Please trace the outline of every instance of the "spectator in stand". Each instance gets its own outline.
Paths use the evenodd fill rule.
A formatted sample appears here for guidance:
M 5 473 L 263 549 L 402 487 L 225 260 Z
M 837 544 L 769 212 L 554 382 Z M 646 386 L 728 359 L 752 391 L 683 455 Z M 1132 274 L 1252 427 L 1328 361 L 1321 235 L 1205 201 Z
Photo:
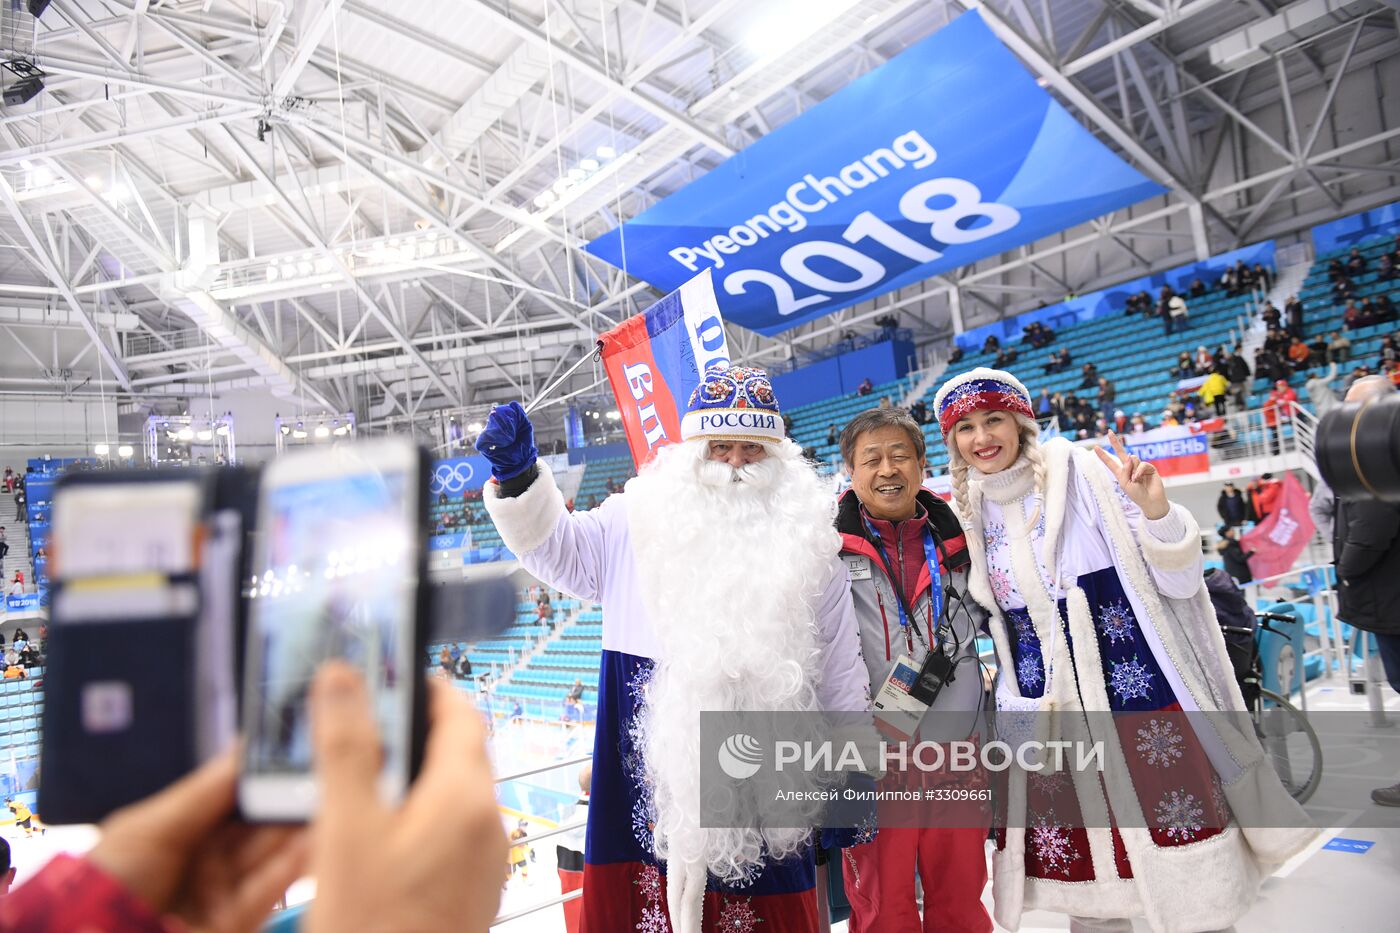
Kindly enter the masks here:
M 1189 353 L 1184 351 L 1179 354 L 1177 363 L 1169 372 L 1170 377 L 1177 380 L 1183 380 L 1195 377 L 1197 374 L 1194 364 Z
M 1253 579 L 1247 558 L 1254 554 L 1254 550 L 1246 551 L 1236 537 L 1236 528 L 1223 524 L 1218 530 L 1221 539 L 1216 546 L 1221 555 L 1225 571 L 1241 586 L 1251 583 Z
M 1052 351 L 1048 356 L 1043 368 L 1043 372 L 1048 375 L 1058 373 L 1061 369 L 1059 361 L 1059 356 L 1056 351 Z
M 1329 362 L 1345 363 L 1349 360 L 1351 341 L 1342 332 L 1333 331 L 1330 336 L 1330 340 L 1327 346 L 1327 358 Z
M 1389 295 L 1383 293 L 1375 296 L 1374 301 L 1376 309 L 1376 320 L 1379 322 L 1388 322 L 1396 319 L 1397 313 Z
M 1379 350 L 1382 362 L 1390 362 L 1400 357 L 1400 347 L 1397 347 L 1396 337 L 1391 333 L 1383 337 Z
M 18 481 L 18 478 L 11 467 L 7 466 L 4 471 L 3 478 L 3 488 L 5 493 L 11 493 Z
M 1229 297 L 1233 297 L 1239 294 L 1239 287 L 1235 277 L 1233 267 L 1227 266 L 1221 277 L 1219 284 Z
M 1271 445 L 1275 455 L 1280 451 L 1285 425 L 1291 421 L 1294 408 L 1297 403 L 1297 395 L 1285 379 L 1277 379 L 1264 405 L 1264 417 L 1271 436 Z
M 1354 283 L 1348 277 L 1344 276 L 1333 284 L 1333 293 L 1337 301 L 1346 300 L 1352 298 L 1356 291 Z
M 15 522 L 25 521 L 25 509 L 27 501 L 27 496 L 24 478 L 19 478 L 14 488 L 13 499 L 16 507 Z
M 857 389 L 857 395 L 861 397 L 871 395 L 873 392 L 873 383 L 867 376 L 859 385 Z
M 1319 332 L 1308 345 L 1311 352 L 1311 356 L 1315 364 L 1328 362 L 1328 339 L 1326 335 Z
M 828 430 L 826 437 L 826 446 L 833 446 L 837 443 L 838 435 L 836 425 L 830 424 Z
M 1338 405 L 1339 401 L 1330 384 L 1337 377 L 1337 362 L 1332 362 L 1328 370 L 1324 372 L 1319 368 L 1311 371 L 1305 383 L 1305 390 L 1315 415 L 1320 418 Z
M 585 689 L 580 678 L 576 678 L 567 696 L 567 701 L 571 703 L 581 702 Z
M 1111 418 L 1115 407 L 1116 389 L 1113 383 L 1105 377 L 1100 377 L 1098 381 L 1099 397 L 1098 395 L 1099 408 L 1105 421 Z
M 1086 389 L 1095 387 L 1099 378 L 1096 366 L 1092 363 L 1085 363 L 1082 368 L 1082 378 L 1079 388 Z
M 1393 385 L 1400 387 L 1400 359 L 1386 363 L 1383 368 L 1383 374 L 1390 380 Z
M 1352 387 L 1361 380 L 1374 374 L 1369 367 L 1365 365 L 1361 365 L 1354 370 L 1347 379 L 1346 384 L 1346 390 L 1349 392 Z
M 917 424 L 922 425 L 929 423 L 930 416 L 926 402 L 921 397 L 910 406 L 910 414 Z
M 1174 412 L 1170 409 L 1166 409 L 1161 413 L 1160 427 L 1164 427 L 1179 426 L 1179 422 Z
M 1261 347 L 1256 354 L 1254 368 L 1256 378 L 1262 378 L 1274 382 L 1282 380 L 1286 381 L 1291 375 L 1292 369 L 1281 359 L 1277 353 L 1268 347 Z
M 1334 258 L 1328 262 L 1328 275 L 1329 281 L 1335 282 L 1344 277 L 1345 273 L 1344 267 L 1339 259 Z
M 1113 422 L 1111 426 L 1115 433 L 1122 434 L 1127 433 L 1130 426 L 1127 415 L 1120 409 L 1113 412 Z
M 1248 290 L 1254 287 L 1256 283 L 1253 271 L 1245 264 L 1243 260 L 1239 260 L 1235 265 L 1236 280 L 1239 282 L 1242 290 Z
M 1249 519 L 1256 522 L 1263 522 L 1274 509 L 1282 491 L 1282 483 L 1274 479 L 1271 473 L 1266 472 L 1257 479 L 1249 483 L 1246 490 L 1250 512 Z
M 1190 283 L 1188 294 L 1193 299 L 1197 299 L 1205 296 L 1207 290 L 1201 279 L 1197 278 Z
M 993 333 L 985 339 L 982 349 L 982 353 L 988 353 L 1000 349 L 1000 341 Z
M 1284 311 L 1287 321 L 1288 330 L 1294 335 L 1300 337 L 1304 337 L 1304 306 L 1296 294 L 1291 296 L 1285 304 Z
M 1249 513 L 1247 500 L 1233 483 L 1227 482 L 1224 486 L 1217 500 L 1217 511 L 1222 521 L 1226 526 L 1234 528 L 1242 526 L 1248 517 Z
M 962 349 L 954 343 L 949 356 L 949 364 L 956 364 L 962 360 L 964 355 Z
M 1267 328 L 1271 331 L 1279 327 L 1282 320 L 1282 314 L 1272 303 L 1266 301 L 1259 313 Z
M 1287 357 L 1296 372 L 1305 371 L 1309 366 L 1311 352 L 1308 346 L 1302 342 L 1298 336 L 1291 337 L 1291 342 L 1287 349 Z
M 1241 410 L 1246 409 L 1249 384 L 1253 376 L 1252 370 L 1242 354 L 1242 347 L 1237 344 L 1226 362 L 1225 374 L 1230 384 L 1230 393 L 1235 399 L 1237 407 Z
M 1361 254 L 1359 248 L 1353 247 L 1351 250 L 1345 266 L 1348 277 L 1354 278 L 1365 273 L 1367 265 L 1365 258 Z
M 1271 289 L 1273 284 L 1273 275 L 1271 271 L 1259 263 L 1256 263 L 1253 268 L 1254 277 L 1256 285 L 1262 290 L 1267 291 Z
M 1174 294 L 1168 301 L 1169 317 L 1167 332 L 1169 334 L 1173 332 L 1182 333 L 1186 331 L 1189 319 L 1189 311 L 1187 303 L 1182 296 Z
M 2 571 L 5 558 L 10 548 L 6 540 L 4 526 L 0 526 L 0 571 Z
M 438 665 L 444 674 L 451 674 L 453 667 L 453 662 L 450 650 L 447 646 L 443 646 L 439 652 L 438 657 Z
M 454 664 L 453 673 L 457 680 L 470 680 L 472 677 L 472 667 L 467 650 L 463 647 Z
M 995 359 L 995 368 L 1004 368 L 1016 362 L 1019 356 L 1019 351 L 1012 347 L 1007 347 L 999 350 Z
M 24 591 L 24 586 L 23 573 L 16 571 L 9 587 L 8 594 L 14 596 L 23 595 Z
M 1356 331 L 1363 326 L 1361 319 L 1361 308 L 1358 308 L 1354 301 L 1348 301 L 1347 306 L 1341 314 L 1341 326 L 1349 331 Z
M 1400 276 L 1400 267 L 1392 255 L 1387 253 L 1382 255 L 1379 260 L 1378 271 L 1380 279 L 1384 281 L 1390 281 Z
M 1226 397 L 1229 387 L 1228 380 L 1219 367 L 1214 367 L 1199 390 L 1199 394 L 1203 403 L 1213 406 L 1215 414 L 1222 417 L 1226 414 Z
M 1140 434 L 1144 433 L 1149 429 L 1146 421 L 1140 413 L 1134 413 L 1131 418 L 1130 427 L 1129 432 L 1135 434 Z
M 1193 359 L 1195 368 L 1198 374 L 1205 374 L 1210 372 L 1214 364 L 1214 357 L 1208 350 L 1205 345 L 1199 345 Z

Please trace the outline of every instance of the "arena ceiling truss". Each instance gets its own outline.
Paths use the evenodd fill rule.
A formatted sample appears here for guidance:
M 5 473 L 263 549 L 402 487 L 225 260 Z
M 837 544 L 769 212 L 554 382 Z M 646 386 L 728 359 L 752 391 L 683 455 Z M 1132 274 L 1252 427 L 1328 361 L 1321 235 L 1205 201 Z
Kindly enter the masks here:
M 655 290 L 583 252 L 581 245 L 636 214 L 968 10 L 976 9 L 1052 95 L 1111 148 L 1169 190 L 1167 194 L 767 339 L 736 328 L 729 336 L 740 357 L 762 365 L 822 347 L 892 311 L 924 344 L 997 317 L 1270 237 L 1287 241 L 1316 223 L 1400 199 L 1399 8 L 1376 0 L 993 0 L 522 0 L 54 0 L 38 21 L 8 9 L 1 33 L 6 61 L 27 60 L 43 70 L 43 92 L 0 113 L 0 393 L 112 393 L 131 410 L 215 391 L 254 387 L 380 423 L 533 395 L 590 350 L 597 334 L 656 300 Z M 565 390 L 584 390 L 600 373 L 583 366 Z

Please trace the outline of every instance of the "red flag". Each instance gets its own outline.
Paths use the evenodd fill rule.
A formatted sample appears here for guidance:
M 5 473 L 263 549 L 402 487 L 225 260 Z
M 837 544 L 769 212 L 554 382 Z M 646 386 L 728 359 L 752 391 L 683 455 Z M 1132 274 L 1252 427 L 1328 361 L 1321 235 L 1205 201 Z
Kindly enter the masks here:
M 1264 521 L 1242 536 L 1241 545 L 1246 552 L 1254 551 L 1248 560 L 1251 572 L 1256 580 L 1281 574 L 1289 570 L 1314 534 L 1315 526 L 1308 512 L 1309 496 L 1292 473 L 1284 473 L 1282 488 L 1273 510 Z
M 634 462 L 639 469 L 661 446 L 681 442 L 681 420 L 690 396 L 706 368 L 716 363 L 729 364 L 727 342 L 708 269 L 640 314 L 628 319 L 599 337 L 602 360 L 619 409 Z

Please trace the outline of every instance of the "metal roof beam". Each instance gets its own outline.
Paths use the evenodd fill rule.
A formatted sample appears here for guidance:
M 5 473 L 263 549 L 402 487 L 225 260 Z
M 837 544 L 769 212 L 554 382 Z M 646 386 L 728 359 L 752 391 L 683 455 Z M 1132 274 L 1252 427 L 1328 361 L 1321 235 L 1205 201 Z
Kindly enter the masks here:
M 733 155 L 736 151 L 728 142 L 715 132 L 702 126 L 689 117 L 645 93 L 618 80 L 575 50 L 556 43 L 539 29 L 537 24 L 528 21 L 515 11 L 501 8 L 489 0 L 474 0 L 474 6 L 520 37 L 545 49 L 574 69 L 685 134 L 695 141 L 726 157 Z
M 278 76 L 273 86 L 272 96 L 275 101 L 280 101 L 291 95 L 296 83 L 340 11 L 345 0 L 323 0 L 319 8 L 305 13 L 302 23 L 296 34 L 296 47 L 288 64 Z M 306 10 L 306 3 L 299 3 L 296 8 Z

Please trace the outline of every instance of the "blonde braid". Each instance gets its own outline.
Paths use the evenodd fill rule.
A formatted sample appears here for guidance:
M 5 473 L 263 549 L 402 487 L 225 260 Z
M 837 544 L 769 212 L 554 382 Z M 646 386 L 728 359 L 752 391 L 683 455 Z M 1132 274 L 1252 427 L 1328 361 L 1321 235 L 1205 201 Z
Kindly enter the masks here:
M 952 489 L 954 500 L 959 516 L 964 523 L 971 522 L 973 517 L 971 511 L 969 496 L 968 465 L 954 449 L 951 445 L 949 451 L 949 471 L 952 481 Z

